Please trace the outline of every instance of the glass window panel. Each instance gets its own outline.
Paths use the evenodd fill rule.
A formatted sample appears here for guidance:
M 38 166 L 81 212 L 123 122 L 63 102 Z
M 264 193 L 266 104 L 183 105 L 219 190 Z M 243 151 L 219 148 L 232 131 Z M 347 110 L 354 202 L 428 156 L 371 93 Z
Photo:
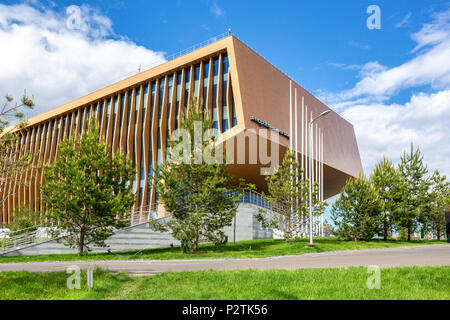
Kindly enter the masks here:
M 189 99 L 190 81 L 190 68 L 186 68 L 185 71 L 185 100 L 184 104 L 185 108 L 187 108 L 189 103 L 188 99 Z
M 162 116 L 162 110 L 164 95 L 164 88 L 165 82 L 164 78 L 161 78 L 160 81 L 159 89 L 158 114 L 158 125 L 160 125 L 160 121 Z
M 83 109 L 81 109 L 80 114 L 80 118 L 79 131 L 80 135 L 83 131 L 83 123 L 85 110 Z

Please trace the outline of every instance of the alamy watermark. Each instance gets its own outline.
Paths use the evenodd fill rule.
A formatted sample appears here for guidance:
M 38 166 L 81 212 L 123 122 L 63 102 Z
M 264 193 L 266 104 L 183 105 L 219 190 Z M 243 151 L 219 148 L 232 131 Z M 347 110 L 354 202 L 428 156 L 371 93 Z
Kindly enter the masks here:
M 81 289 L 81 269 L 79 266 L 75 265 L 71 265 L 66 269 L 66 273 L 71 275 L 67 278 L 66 283 L 66 285 L 69 290 L 72 290 L 77 289 L 77 290 Z M 93 269 L 89 268 L 86 272 L 87 276 L 87 285 L 89 288 L 93 288 Z
M 366 282 L 366 285 L 369 290 L 371 290 L 375 289 L 380 290 L 381 288 L 381 274 L 380 267 L 378 266 L 372 265 L 374 266 L 368 266 L 367 271 L 368 275 L 369 273 L 370 275 Z
M 248 129 L 235 135 L 221 141 L 215 140 L 215 129 L 202 130 L 202 121 L 194 121 L 194 136 L 192 140 L 190 131 L 186 129 L 178 129 L 173 132 L 171 137 L 174 144 L 170 149 L 170 160 L 176 163 L 191 164 L 200 164 L 204 163 L 209 164 L 244 164 L 257 165 L 261 166 L 260 171 L 260 175 L 267 175 L 273 173 L 273 171 L 279 164 L 279 133 L 272 130 L 264 129 Z M 211 142 L 204 148 L 204 142 Z
M 381 10 L 379 6 L 377 5 L 371 5 L 367 8 L 366 13 L 371 15 L 367 18 L 366 25 L 369 30 L 377 29 L 377 30 L 381 29 Z

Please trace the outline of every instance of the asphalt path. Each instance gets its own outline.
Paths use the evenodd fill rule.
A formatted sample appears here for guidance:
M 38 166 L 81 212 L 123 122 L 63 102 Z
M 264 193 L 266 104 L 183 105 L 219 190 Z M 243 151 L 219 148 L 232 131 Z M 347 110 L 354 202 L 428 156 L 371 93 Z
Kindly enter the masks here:
M 381 268 L 403 266 L 450 266 L 450 245 L 430 245 L 372 249 L 351 250 L 280 256 L 261 258 L 241 258 L 181 260 L 120 260 L 72 261 L 60 262 L 56 261 L 16 263 L 0 263 L 0 271 L 14 271 L 51 272 L 62 271 L 72 266 L 77 266 L 82 269 L 99 268 L 115 271 L 121 271 L 133 275 L 151 275 L 169 271 L 185 271 L 206 270 L 210 269 L 219 270 L 248 269 L 281 269 L 292 270 L 308 268 L 337 268 L 355 266 L 377 266 Z

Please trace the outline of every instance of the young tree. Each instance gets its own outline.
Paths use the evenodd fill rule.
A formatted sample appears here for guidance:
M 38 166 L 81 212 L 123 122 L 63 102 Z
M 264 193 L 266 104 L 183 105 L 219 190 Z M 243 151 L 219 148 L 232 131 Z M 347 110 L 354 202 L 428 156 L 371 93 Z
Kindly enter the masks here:
M 194 101 L 189 107 L 187 113 L 182 115 L 179 129 L 174 132 L 170 146 L 171 152 L 170 157 L 159 169 L 159 176 L 156 183 L 159 198 L 167 211 L 171 213 L 171 218 L 164 222 L 151 224 L 151 228 L 162 231 L 170 231 L 173 237 L 180 240 L 183 252 L 198 252 L 199 241 L 203 239 L 218 244 L 226 243 L 228 239 L 221 229 L 230 225 L 236 213 L 240 197 L 232 184 L 234 179 L 227 169 L 227 165 L 223 163 L 223 155 L 222 150 L 216 149 L 214 131 L 211 127 L 212 122 L 208 113 L 203 113 Z
M 124 156 L 120 153 L 112 155 L 107 151 L 105 143 L 100 140 L 99 127 L 93 118 L 87 129 L 81 136 L 63 140 L 58 147 L 57 158 L 54 163 L 46 166 L 45 173 L 46 184 L 42 186 L 43 198 L 47 205 L 47 219 L 58 227 L 50 229 L 53 236 L 61 236 L 69 246 L 78 248 L 78 255 L 81 256 L 86 250 L 90 250 L 89 244 L 93 243 L 98 246 L 106 246 L 105 240 L 114 233 L 114 228 L 124 228 L 127 224 L 123 219 L 134 202 L 134 198 L 129 181 L 133 178 L 135 173 L 130 160 L 124 160 Z
M 286 242 L 289 242 L 300 230 L 302 225 L 306 225 L 309 218 L 308 212 L 309 204 L 309 180 L 302 180 L 302 171 L 299 167 L 299 163 L 295 159 L 295 154 L 288 151 L 285 156 L 282 163 L 276 170 L 274 174 L 266 177 L 268 189 L 268 194 L 264 196 L 272 208 L 269 210 L 260 210 L 260 213 L 256 215 L 257 220 L 265 227 L 272 228 L 282 231 Z M 313 202 L 314 215 L 321 215 L 327 203 L 318 200 L 319 186 L 315 182 L 312 196 Z
M 361 175 L 360 177 L 348 180 L 339 197 L 332 206 L 331 217 L 335 226 L 335 231 L 336 235 L 348 240 L 359 240 L 370 241 L 379 230 L 382 217 L 381 213 L 383 209 L 383 204 L 379 197 L 378 191 L 365 176 Z
M 370 179 L 373 185 L 378 191 L 378 193 L 383 205 L 382 212 L 382 228 L 383 240 L 387 240 L 389 230 L 392 230 L 393 222 L 393 212 L 395 212 L 399 206 L 399 203 L 401 199 L 401 185 L 402 181 L 398 172 L 392 162 L 384 156 L 376 165 Z
M 401 161 L 399 165 L 400 178 L 403 179 L 401 195 L 401 204 L 396 212 L 395 211 L 394 219 L 396 223 L 400 228 L 404 228 L 407 232 L 408 236 L 408 242 L 411 238 L 411 234 L 417 229 L 419 215 L 422 210 L 425 210 L 427 191 L 428 193 L 429 184 L 425 177 L 427 172 L 427 168 L 423 161 L 423 157 L 418 147 L 415 151 L 412 142 L 409 154 L 405 152 L 401 157 Z
M 22 97 L 20 103 L 15 103 L 13 97 L 7 94 L 5 97 L 5 101 L 0 111 L 0 204 L 7 200 L 12 194 L 7 192 L 6 186 L 8 182 L 16 180 L 17 175 L 25 169 L 29 167 L 31 163 L 31 156 L 23 151 L 23 147 L 18 145 L 18 135 L 16 130 L 22 128 L 26 125 L 25 116 L 23 110 L 33 108 L 34 106 L 33 98 L 27 96 L 25 91 Z M 13 119 L 16 123 L 6 132 L 4 131 Z M 14 192 L 14 189 L 10 188 L 8 189 Z
M 39 212 L 35 212 L 29 205 L 22 205 L 20 208 L 14 211 L 11 222 L 5 226 L 11 231 L 15 231 L 15 235 L 19 234 L 33 231 L 37 229 L 37 227 L 40 223 L 40 219 Z M 19 230 L 23 230 L 19 232 Z
M 441 176 L 438 170 L 436 170 L 431 178 L 431 187 L 428 196 L 428 204 L 422 212 L 420 219 L 423 225 L 424 229 L 435 233 L 438 240 L 441 240 L 441 235 L 445 230 L 445 211 L 450 208 L 450 183 L 446 180 L 446 176 Z

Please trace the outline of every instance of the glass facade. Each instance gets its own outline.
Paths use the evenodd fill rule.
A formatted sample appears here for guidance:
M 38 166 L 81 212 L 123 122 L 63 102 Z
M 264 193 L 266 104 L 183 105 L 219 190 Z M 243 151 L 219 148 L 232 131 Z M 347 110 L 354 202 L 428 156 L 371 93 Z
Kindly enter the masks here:
M 194 67 L 194 100 L 198 100 L 199 88 L 200 69 L 200 66 L 199 64 Z
M 190 67 L 185 69 L 185 95 L 184 104 L 185 110 L 186 110 L 190 102 L 189 100 L 190 84 L 190 80 L 191 76 Z
M 228 107 L 227 103 L 228 89 L 228 67 L 229 69 L 228 57 L 225 55 L 223 58 L 222 67 L 223 71 L 222 82 L 223 80 L 222 91 L 222 132 L 228 131 L 229 127 L 229 122 Z
M 204 68 L 203 73 L 204 76 L 203 77 L 202 104 L 202 110 L 204 110 L 206 109 L 207 99 L 208 88 L 209 72 L 209 62 L 205 62 L 203 65 Z

